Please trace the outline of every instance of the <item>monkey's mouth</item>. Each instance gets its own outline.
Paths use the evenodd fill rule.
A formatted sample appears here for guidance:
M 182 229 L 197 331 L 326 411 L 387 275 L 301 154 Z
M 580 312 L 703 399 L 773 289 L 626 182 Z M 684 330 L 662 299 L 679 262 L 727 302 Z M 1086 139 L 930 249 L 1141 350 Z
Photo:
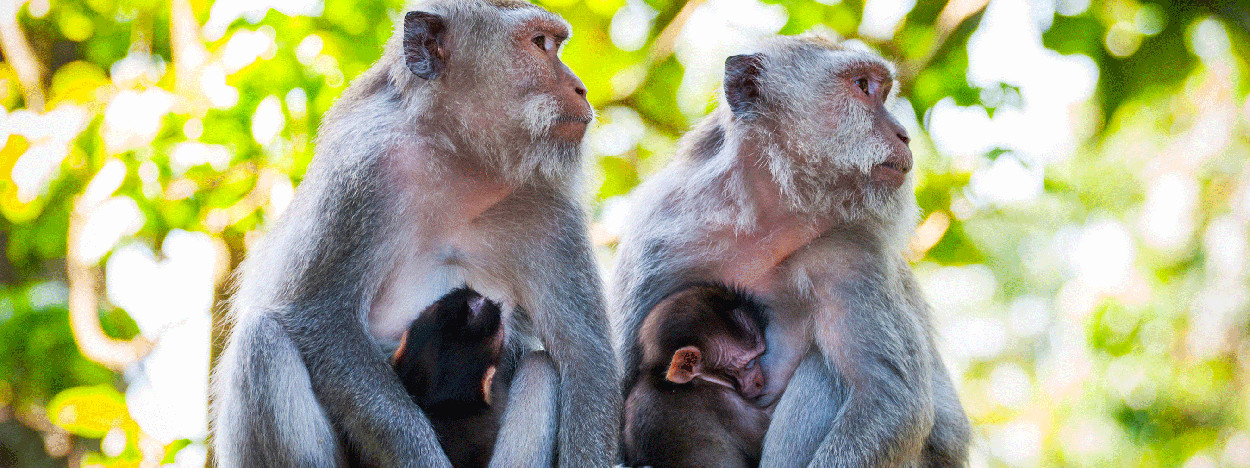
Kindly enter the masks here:
M 873 173 L 870 174 L 874 181 L 878 181 L 882 184 L 888 185 L 892 188 L 899 188 L 908 177 L 908 171 L 911 170 L 911 162 L 902 158 L 897 158 L 892 155 L 890 159 L 886 159 L 883 163 L 873 166 Z
M 901 186 L 905 180 L 907 174 L 911 168 L 911 163 L 910 158 L 896 156 L 892 156 L 885 161 L 874 166 L 871 171 L 871 176 L 872 180 L 884 183 L 893 187 Z
M 568 141 L 579 141 L 583 138 L 591 120 L 591 116 L 586 116 L 570 114 L 562 114 L 555 117 L 551 122 L 551 133 L 558 138 Z
M 591 116 L 563 115 L 558 115 L 552 122 L 557 125 L 570 124 L 577 124 L 588 125 L 591 120 Z
M 910 171 L 911 167 L 910 163 L 906 161 L 902 161 L 901 158 L 891 158 L 877 165 L 884 168 L 899 172 L 904 174 Z

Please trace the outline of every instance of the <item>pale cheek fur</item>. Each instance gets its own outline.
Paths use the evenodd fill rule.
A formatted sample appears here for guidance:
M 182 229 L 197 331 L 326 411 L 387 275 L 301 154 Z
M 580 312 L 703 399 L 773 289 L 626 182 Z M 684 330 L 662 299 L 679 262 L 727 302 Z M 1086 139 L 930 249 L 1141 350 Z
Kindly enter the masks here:
M 554 124 L 559 112 L 559 106 L 556 98 L 549 94 L 538 94 L 531 96 L 521 103 L 517 114 L 521 116 L 523 124 L 533 138 L 537 139 L 548 134 Z

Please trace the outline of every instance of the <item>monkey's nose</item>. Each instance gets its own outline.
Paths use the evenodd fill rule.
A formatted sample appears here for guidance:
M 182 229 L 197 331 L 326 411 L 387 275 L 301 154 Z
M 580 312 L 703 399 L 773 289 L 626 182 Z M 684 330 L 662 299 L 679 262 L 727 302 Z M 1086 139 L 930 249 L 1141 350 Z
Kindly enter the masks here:
M 574 86 L 574 91 L 578 96 L 585 97 L 587 92 L 587 91 L 583 86 L 577 85 L 578 86 Z
M 896 136 L 905 144 L 909 144 L 910 140 L 909 136 L 905 130 L 900 130 L 896 132 Z

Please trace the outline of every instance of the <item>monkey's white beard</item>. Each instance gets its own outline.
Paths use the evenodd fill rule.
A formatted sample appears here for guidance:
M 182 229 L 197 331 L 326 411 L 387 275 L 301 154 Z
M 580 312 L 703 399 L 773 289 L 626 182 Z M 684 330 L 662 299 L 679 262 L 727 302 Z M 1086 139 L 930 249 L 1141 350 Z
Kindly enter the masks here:
M 508 176 L 511 180 L 518 181 L 524 180 L 536 175 L 554 183 L 560 184 L 573 182 L 580 168 L 581 157 L 580 143 L 563 142 L 549 135 L 560 116 L 560 108 L 556 98 L 548 94 L 537 94 L 525 99 L 514 114 L 521 117 L 523 126 L 527 132 L 530 140 L 527 153 L 522 155 L 519 161 Z
M 540 139 L 549 133 L 559 116 L 559 106 L 556 98 L 548 94 L 538 94 L 530 97 L 521 104 L 518 114 L 522 117 L 524 125 L 533 139 Z
M 779 138 L 765 139 L 765 161 L 780 189 L 783 199 L 796 211 L 815 213 L 832 213 L 846 221 L 858 221 L 866 216 L 881 219 L 896 219 L 900 212 L 909 210 L 908 200 L 912 198 L 907 184 L 898 189 L 889 189 L 869 182 L 872 167 L 885 161 L 893 150 L 887 143 L 874 136 L 870 117 L 856 107 L 847 106 L 838 125 L 832 129 L 810 119 L 795 119 L 785 124 L 787 131 L 780 132 Z
M 553 186 L 570 186 L 576 183 L 581 161 L 580 142 L 570 143 L 549 135 L 560 117 L 558 102 L 552 95 L 538 94 L 509 104 L 503 111 L 473 111 L 459 116 L 461 136 L 457 139 L 467 150 L 478 157 L 490 167 L 495 168 L 504 179 L 513 184 L 524 184 L 540 179 Z
M 538 175 L 551 182 L 562 184 L 575 182 L 580 170 L 581 157 L 580 144 L 559 142 L 549 138 L 545 138 L 536 141 L 531 145 L 529 153 L 524 158 L 528 173 Z

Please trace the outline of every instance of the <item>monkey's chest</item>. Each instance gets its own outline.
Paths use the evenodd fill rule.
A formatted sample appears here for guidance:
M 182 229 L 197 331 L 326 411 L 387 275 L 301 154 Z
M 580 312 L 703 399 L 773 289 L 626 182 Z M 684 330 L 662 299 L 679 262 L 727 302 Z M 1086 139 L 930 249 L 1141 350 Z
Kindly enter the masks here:
M 367 317 L 367 326 L 371 335 L 380 342 L 397 342 L 412 322 L 430 305 L 455 288 L 467 285 L 482 295 L 495 301 L 506 311 L 512 310 L 514 302 L 507 288 L 478 269 L 468 267 L 461 256 L 450 248 L 441 253 L 427 253 L 409 256 L 390 272 L 370 305 Z
M 802 227 L 784 226 L 750 233 L 739 233 L 731 230 L 710 232 L 688 248 L 693 251 L 713 251 L 714 255 L 690 256 L 696 260 L 710 258 L 716 264 L 711 270 L 721 281 L 741 287 L 763 297 L 783 295 L 798 286 L 791 279 L 797 275 L 804 275 L 809 260 L 813 255 L 812 250 L 823 250 L 823 243 L 813 241 L 818 233 Z

